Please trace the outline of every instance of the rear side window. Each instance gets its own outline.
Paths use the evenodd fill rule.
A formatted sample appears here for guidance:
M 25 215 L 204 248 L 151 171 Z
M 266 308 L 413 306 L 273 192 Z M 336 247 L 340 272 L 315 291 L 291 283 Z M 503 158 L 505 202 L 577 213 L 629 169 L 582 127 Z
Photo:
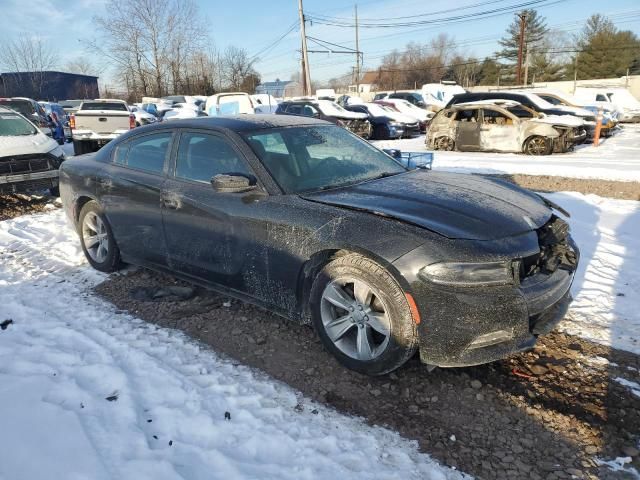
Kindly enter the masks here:
M 209 183 L 212 178 L 219 174 L 231 174 L 236 173 L 247 174 L 251 173 L 245 162 L 231 145 L 224 138 L 214 135 L 195 133 L 184 133 L 181 137 L 177 155 L 175 177 L 201 182 Z
M 601 94 L 597 94 L 596 97 L 596 101 L 608 102 L 609 100 L 605 95 Z
M 297 115 L 301 115 L 302 113 L 302 106 L 300 105 L 289 105 L 287 108 L 287 113 Z
M 125 142 L 117 146 L 114 151 L 113 156 L 113 162 L 119 165 L 126 165 L 127 156 L 129 151 L 129 143 Z
M 126 165 L 132 168 L 160 174 L 163 172 L 165 160 L 171 141 L 172 134 L 169 132 L 142 136 L 129 142 L 128 155 L 126 155 Z M 118 155 L 119 146 L 115 154 Z

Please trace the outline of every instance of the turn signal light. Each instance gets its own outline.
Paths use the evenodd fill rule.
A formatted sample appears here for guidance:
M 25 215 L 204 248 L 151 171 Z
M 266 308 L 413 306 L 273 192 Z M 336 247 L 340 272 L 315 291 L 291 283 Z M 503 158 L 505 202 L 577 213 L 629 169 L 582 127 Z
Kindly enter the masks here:
M 75 115 L 73 114 L 71 114 L 69 120 L 69 125 L 71 129 L 75 129 L 76 127 L 76 122 Z
M 129 127 L 130 129 L 134 129 L 136 125 L 135 124 L 135 117 L 132 113 L 129 117 Z

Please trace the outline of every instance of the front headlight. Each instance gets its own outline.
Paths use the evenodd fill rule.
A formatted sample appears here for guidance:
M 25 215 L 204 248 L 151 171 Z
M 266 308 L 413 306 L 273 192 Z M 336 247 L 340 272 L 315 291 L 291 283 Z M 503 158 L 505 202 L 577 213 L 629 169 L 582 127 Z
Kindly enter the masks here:
M 395 128 L 403 128 L 404 124 L 403 124 L 399 122 L 390 122 L 390 126 L 391 126 Z
M 438 284 L 460 286 L 501 285 L 515 284 L 514 266 L 513 262 L 466 263 L 460 262 L 439 262 L 423 267 L 419 272 L 419 276 L 423 279 Z
M 60 145 L 57 146 L 48 152 L 50 154 L 59 158 L 63 157 L 64 156 L 64 152 Z

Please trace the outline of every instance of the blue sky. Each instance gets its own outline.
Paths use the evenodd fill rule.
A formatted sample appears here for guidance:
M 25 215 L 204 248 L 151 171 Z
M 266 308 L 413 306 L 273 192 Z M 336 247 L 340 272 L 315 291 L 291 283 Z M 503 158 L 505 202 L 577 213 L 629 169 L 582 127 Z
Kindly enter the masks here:
M 30 32 L 47 38 L 58 45 L 62 64 L 78 56 L 92 57 L 84 48 L 85 41 L 97 37 L 91 16 L 104 12 L 105 0 L 0 0 L 2 19 L 0 41 L 7 40 L 23 32 Z M 247 0 L 234 2 L 213 0 L 196 0 L 209 26 L 209 36 L 220 51 L 230 44 L 242 47 L 254 55 L 284 34 L 297 19 L 297 0 Z M 375 68 L 384 54 L 395 48 L 401 48 L 410 41 L 425 43 L 442 32 L 453 37 L 464 55 L 484 56 L 497 50 L 497 41 L 513 18 L 512 12 L 487 18 L 431 27 L 380 28 L 360 30 L 360 47 L 364 54 L 364 68 Z M 546 17 L 549 26 L 559 30 L 558 45 L 566 45 L 570 35 L 578 31 L 589 16 L 594 13 L 610 15 L 619 28 L 631 30 L 640 35 L 640 5 L 637 0 L 618 0 L 606 2 L 595 0 L 546 0 L 537 10 Z M 527 0 L 489 0 L 482 6 L 467 8 L 482 3 L 478 0 L 455 0 L 428 2 L 421 0 L 363 0 L 358 2 L 360 19 L 372 19 L 413 16 L 417 19 L 431 19 L 439 17 L 472 13 L 491 8 L 507 7 Z M 300 33 L 295 29 L 271 50 L 261 55 L 256 67 L 265 80 L 286 79 L 299 68 Z M 313 80 L 324 80 L 348 72 L 354 63 L 353 55 L 323 54 L 310 55 L 311 72 Z M 304 0 L 305 12 L 333 17 L 352 18 L 354 2 L 347 0 Z M 354 48 L 355 29 L 314 24 L 307 27 L 307 35 Z M 436 16 L 418 16 L 441 10 L 453 10 Z

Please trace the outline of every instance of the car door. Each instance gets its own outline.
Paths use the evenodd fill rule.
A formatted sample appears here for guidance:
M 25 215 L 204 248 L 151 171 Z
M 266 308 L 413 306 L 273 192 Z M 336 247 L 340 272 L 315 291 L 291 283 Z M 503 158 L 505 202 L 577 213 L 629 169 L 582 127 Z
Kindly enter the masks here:
M 219 284 L 241 291 L 246 291 L 248 278 L 244 273 L 253 271 L 257 278 L 257 273 L 252 268 L 253 257 L 247 253 L 254 249 L 263 228 L 263 222 L 254 219 L 260 206 L 258 199 L 267 196 L 261 188 L 243 193 L 221 193 L 214 190 L 211 184 L 212 177 L 219 174 L 241 174 L 256 180 L 255 173 L 234 143 L 222 133 L 213 133 L 209 131 L 183 130 L 180 136 L 174 156 L 174 168 L 164 187 L 162 195 L 162 214 L 166 241 L 172 268 L 188 276 Z
M 480 150 L 480 109 L 476 108 L 468 108 L 470 109 L 459 110 L 456 117 L 456 122 L 458 126 L 455 142 L 460 150 Z
M 160 201 L 160 194 L 165 180 L 173 134 L 170 130 L 142 135 L 138 135 L 118 145 L 113 151 L 111 161 L 97 179 L 97 195 L 111 225 L 117 243 L 125 260 L 129 257 L 132 261 L 162 266 L 168 265 L 167 249 L 164 239 Z
M 517 152 L 521 151 L 519 128 L 519 121 L 497 109 L 489 108 L 482 109 L 480 132 L 480 150 Z

